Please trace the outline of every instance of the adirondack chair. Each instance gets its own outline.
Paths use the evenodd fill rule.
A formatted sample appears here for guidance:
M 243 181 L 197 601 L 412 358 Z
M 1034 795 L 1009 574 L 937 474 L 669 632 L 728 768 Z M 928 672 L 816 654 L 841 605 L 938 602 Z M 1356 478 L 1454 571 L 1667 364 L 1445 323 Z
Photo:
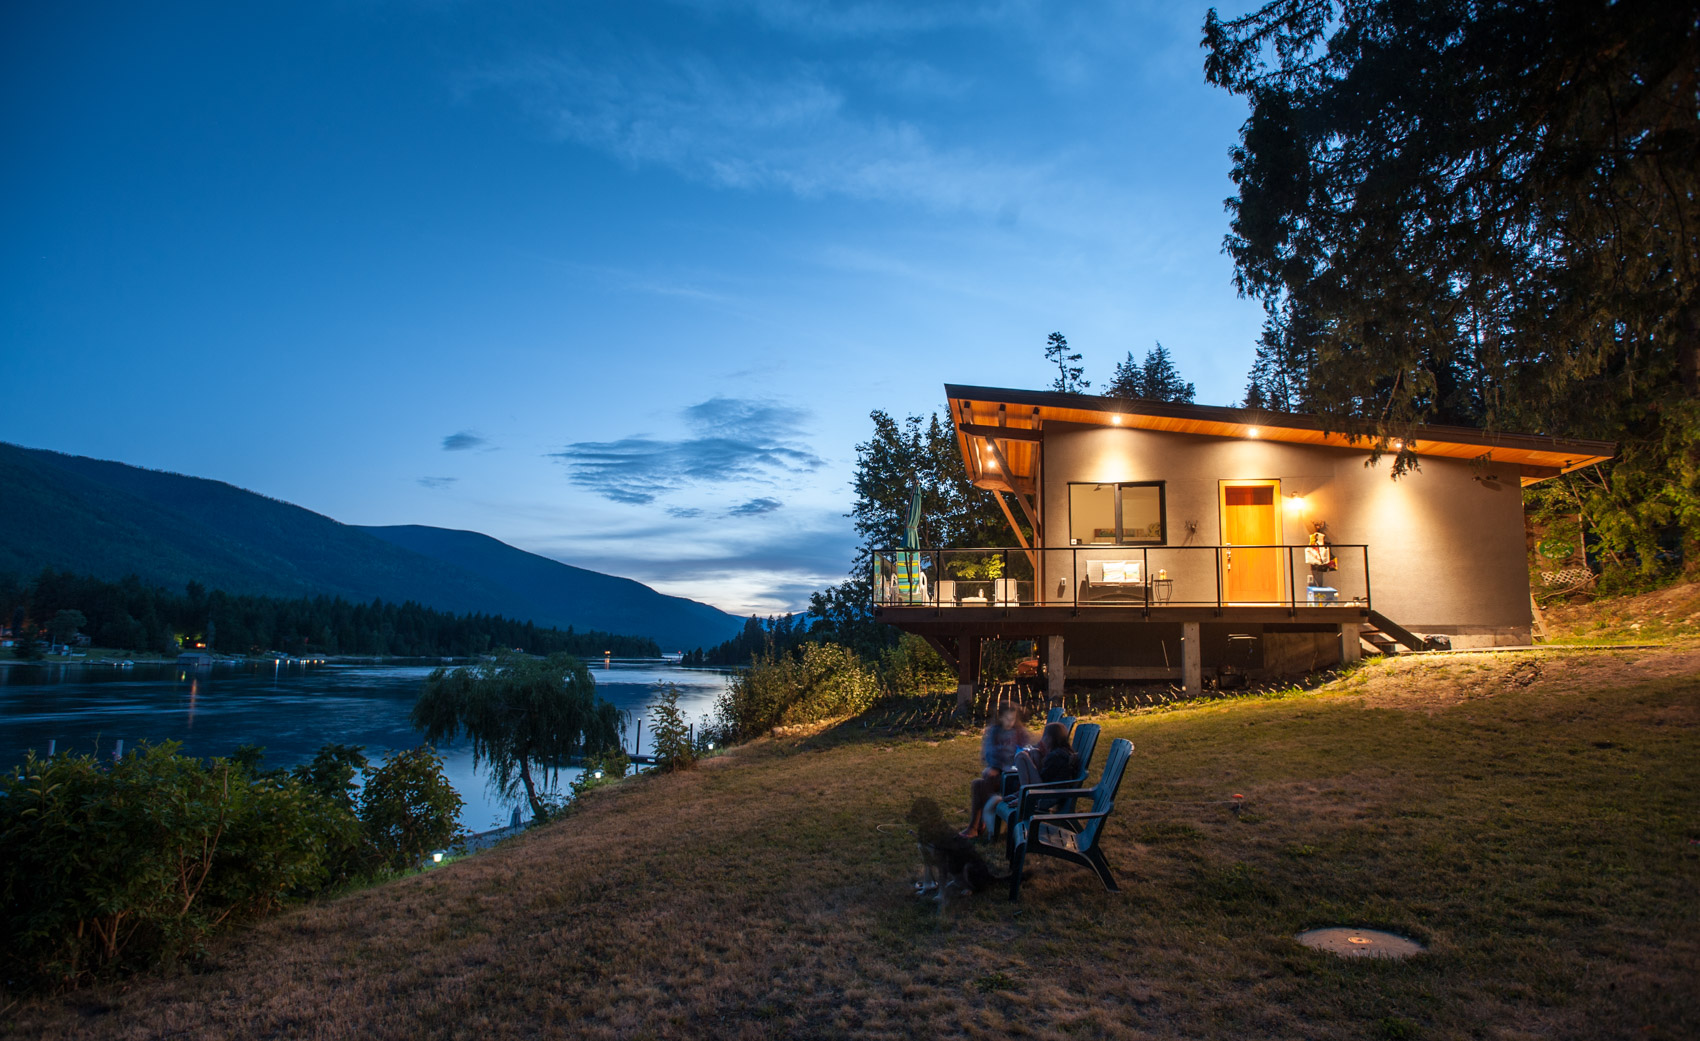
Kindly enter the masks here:
M 1022 786 L 1015 770 L 1006 771 L 1003 776 L 1003 798 L 994 804 L 994 816 L 989 837 L 994 839 L 1011 819 L 1020 819 L 1022 802 L 1018 800 L 1013 806 L 1008 801 L 1008 796 L 1021 794 L 1029 801 L 1035 800 L 1039 792 L 1062 788 L 1079 788 L 1084 786 L 1101 729 L 1097 723 L 1087 723 L 1077 726 L 1071 742 L 1074 751 L 1079 758 L 1079 768 L 1076 777 L 1054 782 L 1043 782 Z M 1073 810 L 1074 799 L 1070 799 L 1057 803 L 1046 803 L 1059 813 Z
M 1029 854 L 1049 856 L 1092 868 L 1108 891 L 1118 892 L 1118 887 L 1101 850 L 1101 842 L 1105 821 L 1113 810 L 1114 800 L 1133 749 L 1132 742 L 1119 738 L 1112 742 L 1100 780 L 1094 788 L 1052 789 L 1036 793 L 1033 800 L 1037 812 L 1021 816 L 1014 822 L 1011 834 L 1011 878 L 1010 901 L 1018 901 L 1025 857 Z M 1045 812 L 1042 803 L 1089 796 L 1093 803 L 1091 811 Z
M 1077 717 L 1064 715 L 1065 710 L 1061 707 L 1052 707 L 1047 712 L 1045 721 L 1047 725 L 1053 722 L 1061 722 L 1072 734 L 1077 721 Z

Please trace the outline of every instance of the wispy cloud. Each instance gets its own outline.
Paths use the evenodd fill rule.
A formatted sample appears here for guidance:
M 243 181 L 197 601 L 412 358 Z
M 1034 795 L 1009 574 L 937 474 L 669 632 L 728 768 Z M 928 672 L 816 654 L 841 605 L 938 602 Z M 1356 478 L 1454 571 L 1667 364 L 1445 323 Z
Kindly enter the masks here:
M 451 476 L 425 476 L 417 479 L 417 483 L 427 488 L 436 489 L 445 488 L 455 483 L 459 479 Z
M 926 3 L 855 0 L 825 4 L 814 0 L 677 0 L 684 6 L 711 14 L 752 15 L 769 26 L 809 37 L 865 37 L 907 34 L 1004 20 L 1010 13 L 1029 6 L 1016 0 L 993 0 L 989 2 L 930 0 Z
M 478 82 L 513 92 L 559 137 L 607 152 L 635 165 L 663 165 L 698 180 L 734 189 L 787 191 L 805 197 L 828 195 L 916 204 L 936 209 L 999 213 L 1044 190 L 1051 169 L 1044 163 L 1006 161 L 965 148 L 940 145 L 917 123 L 899 116 L 858 110 L 844 83 L 859 78 L 854 66 L 839 73 L 806 63 L 767 77 L 727 68 L 699 54 L 661 53 L 637 46 L 598 53 L 537 57 L 480 75 Z M 950 81 L 931 67 L 884 58 L 883 79 L 947 87 Z
M 679 519 L 695 519 L 704 516 L 706 511 L 700 508 L 688 507 L 669 507 L 665 510 L 668 516 Z
M 639 505 L 653 503 L 660 495 L 694 484 L 712 484 L 739 481 L 770 482 L 776 475 L 814 472 L 826 462 L 798 438 L 806 412 L 769 401 L 717 397 L 686 408 L 681 416 L 698 436 L 675 440 L 636 436 L 609 442 L 576 442 L 551 455 L 566 464 L 570 481 L 616 503 Z
M 487 438 L 469 431 L 460 431 L 443 438 L 441 447 L 445 451 L 464 451 L 488 446 L 489 442 Z
M 777 499 L 769 497 L 761 497 L 744 502 L 728 511 L 730 516 L 757 516 L 773 512 L 783 507 L 783 502 Z

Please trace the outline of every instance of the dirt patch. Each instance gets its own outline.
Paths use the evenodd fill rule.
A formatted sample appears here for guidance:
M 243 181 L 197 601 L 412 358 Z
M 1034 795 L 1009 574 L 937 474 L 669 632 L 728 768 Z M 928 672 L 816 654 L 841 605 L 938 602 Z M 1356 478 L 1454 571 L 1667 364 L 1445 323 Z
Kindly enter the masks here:
M 1664 678 L 1700 674 L 1700 647 L 1678 646 L 1662 648 L 1629 650 L 1543 650 L 1523 652 L 1490 652 L 1398 657 L 1371 664 L 1339 686 L 1342 692 L 1358 698 L 1366 706 L 1435 711 L 1466 702 L 1518 690 L 1557 695 L 1583 691 L 1598 692 Z
M 1552 605 L 1543 611 L 1550 640 L 1563 642 L 1618 641 L 1642 639 L 1681 640 L 1700 639 L 1700 582 L 1685 582 L 1638 595 L 1607 598 L 1584 603 Z

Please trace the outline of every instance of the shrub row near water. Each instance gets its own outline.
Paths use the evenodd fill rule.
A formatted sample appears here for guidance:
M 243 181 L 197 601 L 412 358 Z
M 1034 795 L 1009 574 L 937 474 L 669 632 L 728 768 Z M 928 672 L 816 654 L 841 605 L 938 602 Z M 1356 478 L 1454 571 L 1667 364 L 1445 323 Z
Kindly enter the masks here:
M 716 727 L 727 739 L 741 741 L 760 736 L 776 726 L 817 722 L 863 713 L 882 698 L 944 693 L 955 690 L 957 675 L 921 637 L 906 633 L 871 661 L 847 647 L 830 643 L 807 643 L 796 652 L 770 651 L 755 658 L 750 667 L 730 679 L 716 706 Z M 982 676 L 994 681 L 1014 672 L 1015 651 L 1008 644 L 988 640 L 982 659 Z
M 254 756 L 206 761 L 179 754 L 176 742 L 141 747 L 109 765 L 87 755 L 33 756 L 0 783 L 0 991 L 56 988 L 182 959 L 197 952 L 206 938 L 222 926 L 267 915 L 287 902 L 417 863 L 429 850 L 452 842 L 461 801 L 442 773 L 440 759 L 429 747 L 399 753 L 371 771 L 363 790 L 352 781 L 367 762 L 357 747 L 327 746 L 314 761 L 290 773 L 258 771 Z

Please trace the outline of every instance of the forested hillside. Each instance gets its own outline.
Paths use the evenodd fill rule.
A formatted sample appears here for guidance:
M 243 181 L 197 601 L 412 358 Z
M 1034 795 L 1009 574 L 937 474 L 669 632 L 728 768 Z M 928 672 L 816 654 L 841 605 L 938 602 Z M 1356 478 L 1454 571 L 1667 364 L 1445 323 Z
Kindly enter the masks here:
M 426 528 L 363 529 L 225 483 L 0 443 L 0 573 L 30 579 L 46 567 L 115 582 L 133 574 L 142 582 L 180 591 L 191 581 L 232 594 L 283 597 L 341 596 L 352 602 L 412 602 L 447 612 L 498 615 L 561 628 L 596 629 L 651 637 L 667 650 L 715 644 L 736 634 L 741 621 L 705 604 L 662 594 L 638 583 L 575 568 L 469 533 Z M 479 552 L 457 552 L 471 541 Z

